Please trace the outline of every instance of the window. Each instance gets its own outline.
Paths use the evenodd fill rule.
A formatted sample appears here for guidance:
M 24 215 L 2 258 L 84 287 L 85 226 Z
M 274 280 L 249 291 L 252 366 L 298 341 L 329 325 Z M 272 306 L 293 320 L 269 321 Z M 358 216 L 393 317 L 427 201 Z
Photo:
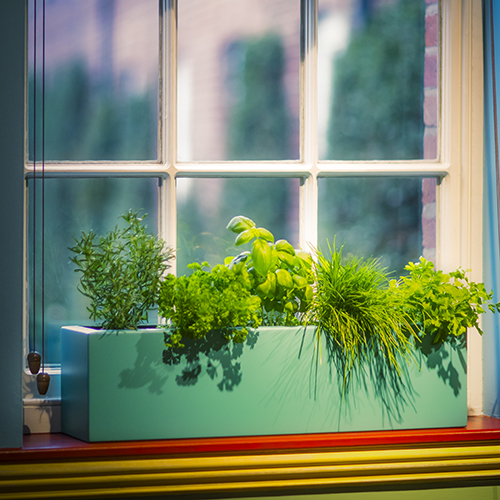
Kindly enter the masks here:
M 400 273 L 404 264 L 423 254 L 445 269 L 461 266 L 473 269 L 477 280 L 481 282 L 480 219 L 482 210 L 475 193 L 482 187 L 481 152 L 474 135 L 480 134 L 481 74 L 460 72 L 462 59 L 472 66 L 482 48 L 470 37 L 469 25 L 481 26 L 481 6 L 449 1 L 342 2 L 337 0 L 272 0 L 165 1 L 147 0 L 95 0 L 79 3 L 54 0 L 47 3 L 46 173 L 47 269 L 46 330 L 48 334 L 47 358 L 57 370 L 57 334 L 60 324 L 80 322 L 84 310 L 66 249 L 81 230 L 109 230 L 127 208 L 142 208 L 149 213 L 149 225 L 178 250 L 177 273 L 183 273 L 188 262 L 207 259 L 212 265 L 226 255 L 232 239 L 224 229 L 230 218 L 241 213 L 305 249 L 329 243 L 344 244 L 346 251 L 381 256 L 388 267 Z M 33 135 L 26 161 L 28 246 L 31 247 L 33 188 Z M 33 311 L 28 310 L 26 339 L 31 339 Z M 481 411 L 480 396 L 470 397 L 472 410 Z M 470 351 L 473 368 L 477 343 L 474 339 Z M 34 94 L 33 69 L 30 78 L 30 103 Z M 30 260 L 28 298 L 33 282 Z M 36 137 L 37 163 L 41 140 Z M 56 383 L 49 397 L 58 397 Z

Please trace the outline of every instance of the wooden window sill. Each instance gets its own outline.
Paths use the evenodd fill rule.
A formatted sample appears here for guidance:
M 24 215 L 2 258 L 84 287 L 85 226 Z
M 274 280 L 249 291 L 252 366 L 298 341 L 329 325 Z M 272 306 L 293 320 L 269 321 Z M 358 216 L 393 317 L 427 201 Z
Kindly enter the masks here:
M 86 443 L 61 434 L 25 435 L 23 449 L 0 450 L 0 499 L 29 498 L 106 498 L 127 496 L 186 495 L 193 497 L 227 497 L 320 492 L 360 491 L 500 484 L 500 419 L 472 416 L 465 428 L 323 434 L 97 443 Z

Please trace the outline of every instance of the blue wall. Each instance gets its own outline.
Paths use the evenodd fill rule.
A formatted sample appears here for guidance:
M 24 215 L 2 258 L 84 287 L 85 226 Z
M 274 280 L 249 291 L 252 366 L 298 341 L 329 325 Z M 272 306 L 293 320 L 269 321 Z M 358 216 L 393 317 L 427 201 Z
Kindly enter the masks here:
M 493 69 L 496 74 L 497 116 L 500 120 L 500 109 L 498 109 L 500 76 L 500 7 L 497 2 L 493 2 L 493 32 L 495 45 L 494 50 L 495 60 L 493 65 L 492 57 L 491 18 L 491 0 L 485 0 L 484 5 L 485 18 L 484 25 L 485 111 L 484 115 L 485 133 L 484 166 L 484 243 L 483 247 L 484 261 L 484 280 L 487 290 L 495 290 L 495 300 L 500 301 L 500 254 L 498 228 L 496 176 L 495 141 L 493 85 Z M 500 369 L 500 315 L 487 314 L 483 319 L 483 328 L 484 332 L 483 341 L 483 409 L 484 413 L 491 416 L 500 417 Z
M 0 0 L 0 7 L 0 218 L 0 365 L 1 369 L 0 384 L 0 448 L 14 448 L 22 446 L 23 411 L 21 390 L 23 297 L 22 293 L 23 275 L 23 158 L 24 118 L 24 66 L 25 2 L 21 0 Z

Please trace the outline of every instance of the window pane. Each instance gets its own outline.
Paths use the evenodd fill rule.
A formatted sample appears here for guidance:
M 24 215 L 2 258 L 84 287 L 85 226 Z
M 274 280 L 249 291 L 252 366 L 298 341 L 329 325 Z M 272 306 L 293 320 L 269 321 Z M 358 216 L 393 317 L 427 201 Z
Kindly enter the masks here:
M 189 272 L 186 267 L 188 263 L 208 261 L 211 266 L 223 263 L 226 256 L 237 255 L 242 251 L 242 247 L 234 247 L 235 234 L 225 228 L 233 216 L 243 215 L 253 220 L 258 227 L 264 227 L 272 232 L 276 239 L 286 239 L 295 247 L 298 243 L 299 217 L 298 202 L 299 180 L 278 178 L 248 178 L 226 179 L 222 178 L 202 179 L 181 178 L 177 180 L 178 194 L 178 216 L 177 271 L 179 275 Z
M 74 272 L 74 266 L 69 260 L 72 255 L 68 248 L 74 245 L 74 238 L 80 238 L 82 231 L 87 232 L 91 229 L 98 235 L 103 235 L 120 223 L 120 216 L 129 210 L 142 209 L 140 213 L 148 213 L 147 224 L 152 233 L 157 233 L 157 179 L 46 179 L 45 184 L 45 315 L 46 363 L 59 363 L 60 357 L 59 331 L 61 326 L 74 324 L 91 325 L 86 308 L 89 301 L 76 289 L 80 274 Z M 36 193 L 37 218 L 36 223 L 36 293 L 35 297 L 36 309 L 36 349 L 41 350 L 41 216 L 41 181 L 37 180 Z M 28 259 L 29 263 L 28 280 L 29 287 L 28 300 L 30 307 L 30 345 L 33 341 L 33 216 L 34 183 L 32 178 L 29 182 L 28 241 Z
M 338 248 L 343 245 L 345 254 L 352 254 L 366 258 L 381 258 L 383 263 L 396 277 L 404 273 L 404 266 L 410 261 L 417 261 L 421 255 L 433 261 L 435 255 L 435 205 L 436 183 L 434 179 L 405 178 L 325 178 L 319 179 L 319 248 L 327 252 L 327 241 Z
M 197 0 L 183 0 L 178 3 L 179 12 L 178 63 L 178 157 L 180 161 L 261 160 L 299 159 L 299 69 L 300 47 L 300 0 L 270 2 L 266 0 L 219 0 L 212 2 Z
M 159 35 L 159 9 L 157 0 L 87 0 L 83 1 L 52 0 L 46 3 L 46 45 L 45 128 L 45 159 L 50 160 L 157 160 L 158 113 Z M 37 122 L 37 159 L 41 159 L 42 69 L 42 2 L 37 0 L 37 48 L 36 52 Z M 30 158 L 33 158 L 34 62 L 33 34 L 34 28 L 34 0 L 29 1 L 30 36 L 29 44 L 30 92 Z
M 370 1 L 358 2 L 339 2 L 335 0 L 319 0 L 318 104 L 319 158 L 325 160 L 389 160 L 436 159 L 437 155 L 439 24 L 437 0 L 398 0 L 387 2 Z

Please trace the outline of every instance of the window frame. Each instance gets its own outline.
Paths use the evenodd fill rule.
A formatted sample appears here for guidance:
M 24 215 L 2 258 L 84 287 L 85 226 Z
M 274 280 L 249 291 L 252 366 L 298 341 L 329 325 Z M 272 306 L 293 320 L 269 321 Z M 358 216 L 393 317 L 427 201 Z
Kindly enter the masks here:
M 483 108 L 482 3 L 471 0 L 440 0 L 441 33 L 440 70 L 441 80 L 439 112 L 438 158 L 433 160 L 389 161 L 319 161 L 317 147 L 317 22 L 318 0 L 301 0 L 301 52 L 300 75 L 300 159 L 292 161 L 254 162 L 225 161 L 221 162 L 177 162 L 177 101 L 177 55 L 177 0 L 161 0 L 160 5 L 160 113 L 158 161 L 145 162 L 45 162 L 46 177 L 117 177 L 124 176 L 155 177 L 159 179 L 159 204 L 158 209 L 159 235 L 175 249 L 177 228 L 176 179 L 180 177 L 244 177 L 248 176 L 295 177 L 301 180 L 299 207 L 299 244 L 304 248 L 315 245 L 318 237 L 318 179 L 324 177 L 352 176 L 433 177 L 438 178 L 436 210 L 436 265 L 446 271 L 457 268 L 471 269 L 470 278 L 482 282 Z M 468 336 L 468 394 L 469 414 L 482 414 L 482 339 L 474 330 Z M 28 160 L 26 146 L 24 178 L 33 177 L 33 166 Z M 24 338 L 27 339 L 28 299 L 25 286 Z M 27 234 L 27 190 L 26 186 L 24 223 L 25 241 Z M 25 283 L 27 278 L 27 251 L 25 242 Z M 25 367 L 25 382 L 33 383 Z

